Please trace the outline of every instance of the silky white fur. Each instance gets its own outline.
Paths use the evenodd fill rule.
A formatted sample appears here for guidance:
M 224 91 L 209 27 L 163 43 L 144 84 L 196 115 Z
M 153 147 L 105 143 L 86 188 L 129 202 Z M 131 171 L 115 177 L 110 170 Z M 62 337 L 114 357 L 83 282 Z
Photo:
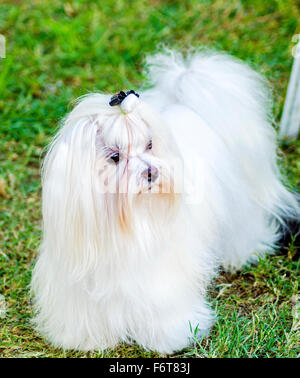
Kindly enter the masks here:
M 276 162 L 276 137 L 270 118 L 270 97 L 260 76 L 247 66 L 227 55 L 211 52 L 192 52 L 185 58 L 175 51 L 167 51 L 148 58 L 149 78 L 153 89 L 140 92 L 140 97 L 130 94 L 120 106 L 109 107 L 110 95 L 94 94 L 83 97 L 66 119 L 50 147 L 43 166 L 43 243 L 33 274 L 32 283 L 36 315 L 35 322 L 38 331 L 57 347 L 85 350 L 104 349 L 120 342 L 136 342 L 145 348 L 164 353 L 171 353 L 189 345 L 197 328 L 196 336 L 206 335 L 215 317 L 206 300 L 206 289 L 219 266 L 233 271 L 267 253 L 271 253 L 281 235 L 286 220 L 299 218 L 299 208 L 296 197 L 283 184 Z M 150 186 L 142 175 L 149 166 L 159 170 L 158 179 Z M 110 156 L 117 149 L 122 153 L 119 164 L 112 163 Z M 146 146 L 151 138 L 153 147 L 149 151 Z

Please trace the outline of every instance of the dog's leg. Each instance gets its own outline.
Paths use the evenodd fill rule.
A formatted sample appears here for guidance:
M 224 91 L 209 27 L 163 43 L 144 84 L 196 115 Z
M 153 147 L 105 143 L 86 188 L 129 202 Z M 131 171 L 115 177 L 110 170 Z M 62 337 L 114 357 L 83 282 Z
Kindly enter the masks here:
M 85 285 L 81 282 L 72 282 L 68 274 L 55 265 L 56 269 L 49 258 L 46 254 L 42 254 L 39 259 L 33 272 L 32 289 L 34 293 L 34 304 L 36 316 L 34 320 L 35 328 L 48 340 L 56 347 L 66 349 L 85 350 L 103 350 L 116 344 L 118 340 L 113 332 L 107 332 L 105 320 L 101 318 L 103 311 L 100 311 L 98 302 L 85 290 Z
M 170 354 L 187 347 L 196 342 L 199 338 L 207 336 L 209 332 L 209 330 L 215 319 L 214 313 L 203 299 L 197 306 L 189 312 L 188 309 L 184 309 L 182 308 L 166 310 L 165 313 L 160 313 L 160 317 L 156 322 L 153 328 L 153 332 L 146 335 L 145 334 L 135 339 L 138 343 L 147 349 L 154 350 L 162 354 Z

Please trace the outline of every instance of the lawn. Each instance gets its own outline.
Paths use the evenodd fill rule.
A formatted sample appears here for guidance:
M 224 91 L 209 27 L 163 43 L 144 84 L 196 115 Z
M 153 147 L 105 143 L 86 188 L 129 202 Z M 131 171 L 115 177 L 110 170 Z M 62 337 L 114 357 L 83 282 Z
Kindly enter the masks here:
M 246 61 L 268 78 L 274 93 L 274 118 L 279 122 L 292 62 L 293 35 L 300 33 L 300 0 L 215 0 L 173 0 L 100 1 L 17 0 L 0 2 L 0 33 L 6 37 L 6 58 L 0 60 L 0 357 L 100 357 L 102 352 L 89 353 L 65 352 L 52 348 L 33 331 L 30 322 L 32 315 L 28 287 L 41 236 L 41 213 L 40 208 L 41 190 L 39 170 L 45 147 L 57 129 L 58 123 L 78 96 L 93 91 L 114 92 L 121 89 L 136 88 L 143 82 L 143 60 L 146 53 L 157 51 L 160 43 L 181 47 L 207 45 L 227 52 Z M 264 258 L 256 267 L 250 266 L 234 274 L 222 274 L 212 285 L 210 297 L 219 317 L 209 337 L 199 341 L 194 347 L 179 352 L 176 356 L 205 357 L 299 357 L 300 316 L 299 277 L 299 251 L 296 237 L 293 235 L 291 243 L 287 243 L 275 256 Z M 292 186 L 300 187 L 300 141 L 282 142 L 281 164 Z M 120 345 L 117 349 L 104 352 L 104 357 L 154 357 L 158 354 L 143 351 L 137 346 Z

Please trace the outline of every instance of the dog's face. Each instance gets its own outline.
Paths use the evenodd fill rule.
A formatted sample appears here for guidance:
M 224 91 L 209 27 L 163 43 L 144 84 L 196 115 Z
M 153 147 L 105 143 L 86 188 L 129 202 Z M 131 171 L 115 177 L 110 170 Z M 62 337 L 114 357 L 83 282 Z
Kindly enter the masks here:
M 166 176 L 167 168 L 161 158 L 158 144 L 154 139 L 150 129 L 141 120 L 135 125 L 130 115 L 121 115 L 109 120 L 111 124 L 105 124 L 97 133 L 97 154 L 98 166 L 101 180 L 108 192 L 112 193 L 135 194 L 162 192 L 163 181 L 171 178 Z
M 125 114 L 121 113 L 100 118 L 98 122 L 99 126 L 96 138 L 97 168 L 100 190 L 106 203 L 113 202 L 109 207 L 114 209 L 122 230 L 128 230 L 136 212 L 142 211 L 144 217 L 146 211 L 153 215 L 156 211 L 158 218 L 174 207 L 176 196 L 174 192 L 175 183 L 174 164 L 176 157 L 175 146 L 160 119 L 154 117 L 150 120 L 145 119 L 138 111 Z
M 74 242 L 74 246 L 69 246 L 69 255 L 78 258 L 84 258 L 79 254 L 84 244 L 90 246 L 90 240 L 96 240 L 100 249 L 109 249 L 113 245 L 115 250 L 122 250 L 126 234 L 137 246 L 141 235 L 144 235 L 143 242 L 159 238 L 165 228 L 166 221 L 173 220 L 180 195 L 175 190 L 177 178 L 175 164 L 179 159 L 175 144 L 164 123 L 158 115 L 143 102 L 138 102 L 132 111 L 124 112 L 119 106 L 109 107 L 107 95 L 90 95 L 77 105 L 67 118 L 49 149 L 43 168 L 43 211 L 45 228 L 50 229 L 58 235 L 73 235 L 70 239 Z M 86 263 L 94 258 L 86 251 Z M 78 252 L 78 257 L 74 256 L 73 250 Z M 89 251 L 96 251 L 92 245 Z

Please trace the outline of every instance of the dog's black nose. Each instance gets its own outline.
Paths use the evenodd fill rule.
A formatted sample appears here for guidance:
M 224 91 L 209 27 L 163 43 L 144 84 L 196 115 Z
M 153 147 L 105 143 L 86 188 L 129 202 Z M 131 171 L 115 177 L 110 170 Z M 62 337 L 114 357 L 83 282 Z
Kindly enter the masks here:
M 149 183 L 152 182 L 156 181 L 156 178 L 157 180 L 159 174 L 158 169 L 152 166 L 142 172 L 142 177 L 148 181 Z

